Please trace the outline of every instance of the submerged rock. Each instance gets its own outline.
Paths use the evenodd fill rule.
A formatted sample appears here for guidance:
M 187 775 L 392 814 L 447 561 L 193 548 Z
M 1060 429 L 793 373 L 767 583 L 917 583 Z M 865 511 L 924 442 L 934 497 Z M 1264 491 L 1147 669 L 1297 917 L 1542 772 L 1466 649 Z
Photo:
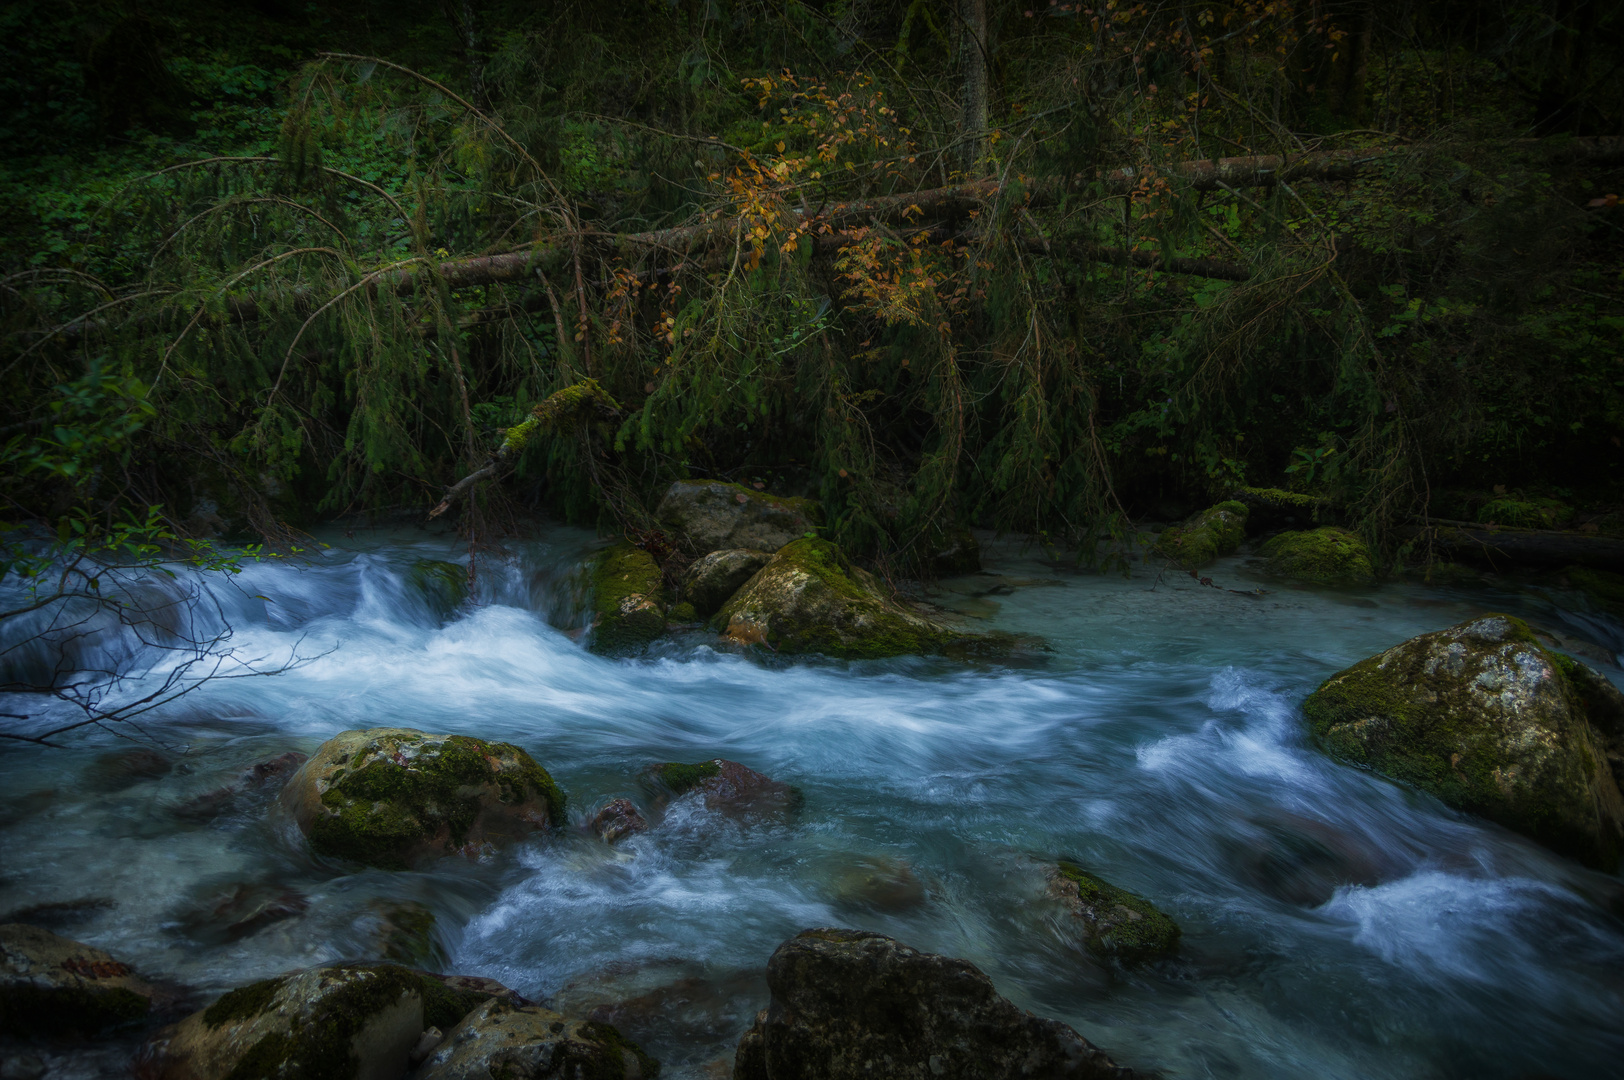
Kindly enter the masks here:
M 594 652 L 612 654 L 637 650 L 663 635 L 666 629 L 664 575 L 651 553 L 622 542 L 596 556 L 591 573 L 594 617 L 589 648 Z
M 1181 930 L 1176 923 L 1147 900 L 1098 878 L 1073 862 L 1061 861 L 1055 865 L 1050 882 L 1050 891 L 1065 903 L 1082 925 L 1085 945 L 1096 955 L 1114 957 L 1127 963 L 1173 954 L 1177 948 Z
M 545 770 L 519 747 L 456 735 L 434 735 L 412 729 L 377 728 L 344 732 L 323 744 L 287 785 L 281 797 L 316 852 L 388 869 L 408 868 L 448 854 L 477 854 L 483 847 L 564 823 L 565 797 Z
M 609 1024 L 590 1020 L 571 1020 L 539 1006 L 516 1006 L 503 1000 L 491 1000 L 469 1013 L 432 1052 L 415 1075 L 415 1080 L 595 1080 L 650 1080 L 658 1075 L 660 1064 Z
M 195 821 L 206 821 L 241 809 L 259 799 L 266 799 L 283 785 L 307 759 L 307 755 L 297 751 L 290 751 L 250 766 L 241 772 L 234 783 L 203 793 L 175 807 L 173 812 L 180 818 Z
M 451 986 L 436 978 L 395 964 L 341 964 L 320 967 L 238 988 L 164 1032 L 147 1053 L 155 1080 L 221 1080 L 227 1078 L 319 1077 L 342 1080 L 395 1080 L 405 1074 L 413 1049 L 418 1046 L 426 1029 L 449 1030 L 491 995 Z
M 134 974 L 132 969 L 105 952 L 33 926 L 14 923 L 0 926 L 0 1035 L 27 1037 L 71 1035 L 86 1036 L 146 1017 L 151 1007 L 153 988 Z
M 775 496 L 723 481 L 685 480 L 672 483 L 655 512 L 660 523 L 682 535 L 696 554 L 704 555 L 717 550 L 746 548 L 772 553 L 815 529 L 819 515 L 814 500 Z
M 713 759 L 692 764 L 664 763 L 652 767 L 648 774 L 661 786 L 677 797 L 694 791 L 703 801 L 707 809 L 737 814 L 747 813 L 778 812 L 796 807 L 801 800 L 795 787 L 774 780 L 739 763 L 722 759 Z
M 1184 569 L 1197 569 L 1220 557 L 1233 554 L 1245 536 L 1245 528 L 1249 511 L 1243 503 L 1231 500 L 1220 503 L 1194 516 L 1178 526 L 1168 529 L 1161 534 L 1155 547 L 1157 553 L 1171 560 Z
M 1271 573 L 1311 584 L 1335 586 L 1374 586 L 1377 581 L 1369 550 L 1364 541 L 1354 534 L 1340 528 L 1323 527 L 1313 530 L 1281 533 L 1264 544 L 1259 553 L 1267 560 L 1266 569 Z
M 840 548 L 826 540 L 801 539 L 785 547 L 726 603 L 713 622 L 728 638 L 743 644 L 761 644 L 781 653 L 817 653 L 850 658 L 871 658 L 944 652 L 953 646 L 975 642 L 979 636 L 959 631 L 917 613 L 885 596 L 876 579 L 850 562 Z
M 682 594 L 693 607 L 696 618 L 704 618 L 713 614 L 758 571 L 771 560 L 771 553 L 750 549 L 725 549 L 709 553 L 691 565 L 683 577 Z
M 1244 880 L 1260 891 L 1283 902 L 1308 907 L 1317 907 L 1332 899 L 1338 887 L 1347 885 L 1376 886 L 1387 876 L 1389 859 L 1361 837 L 1320 821 L 1280 812 L 1247 823 L 1224 842 Z
M 878 933 L 840 929 L 812 929 L 793 937 L 774 952 L 767 970 L 771 1001 L 739 1043 L 735 1059 L 734 1080 L 857 1080 L 883 1076 L 891 1080 L 1000 1080 L 1030 1077 L 1127 1078 L 1134 1076 L 1065 1024 L 1026 1012 L 998 994 L 989 978 L 966 961 L 920 952 Z
M 85 782 L 88 788 L 95 791 L 111 793 L 124 790 L 140 782 L 162 778 L 169 775 L 175 768 L 175 761 L 167 755 L 151 748 L 135 747 L 99 755 L 86 771 Z
M 649 824 L 640 811 L 629 799 L 618 798 L 605 805 L 591 820 L 588 829 L 608 843 L 613 843 L 623 838 L 646 830 Z
M 1609 874 L 1617 867 L 1624 836 L 1624 695 L 1583 663 L 1542 648 L 1527 625 L 1511 616 L 1493 614 L 1405 642 L 1331 677 L 1304 702 L 1304 713 L 1316 743 L 1335 757 L 1425 790 L 1451 806 L 1486 817 Z
M 464 566 L 441 560 L 417 559 L 406 575 L 411 586 L 424 600 L 437 617 L 444 619 L 449 617 L 468 596 L 468 572 Z

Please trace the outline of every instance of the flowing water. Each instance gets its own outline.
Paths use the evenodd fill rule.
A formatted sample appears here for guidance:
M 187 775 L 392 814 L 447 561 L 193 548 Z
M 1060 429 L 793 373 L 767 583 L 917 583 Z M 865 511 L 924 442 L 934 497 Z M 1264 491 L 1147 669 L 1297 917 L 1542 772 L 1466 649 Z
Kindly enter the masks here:
M 1568 594 L 1530 585 L 1441 589 L 1399 584 L 1357 594 L 1296 589 L 1250 577 L 1240 558 L 1211 567 L 1212 588 L 1184 576 L 1096 577 L 1013 548 L 988 554 L 987 573 L 938 583 L 936 600 L 991 628 L 1042 635 L 1053 650 L 1035 664 L 972 666 L 914 658 L 883 662 L 771 661 L 718 649 L 707 635 L 674 638 L 640 659 L 604 659 L 584 652 L 564 582 L 594 541 L 564 529 L 482 562 L 474 602 L 438 615 L 409 584 L 414 559 L 459 557 L 449 542 L 397 537 L 335 543 L 306 565 L 253 564 L 230 586 L 210 585 L 242 655 L 316 657 L 287 675 L 215 682 L 144 720 L 153 751 L 100 735 L 61 751 L 8 745 L 0 753 L 0 918 L 31 918 L 207 995 L 296 967 L 342 958 L 393 956 L 448 971 L 486 975 L 568 1011 L 611 1019 L 666 1062 L 667 1076 L 708 1076 L 767 998 L 762 966 L 778 943 L 806 926 L 859 926 L 974 962 L 1018 1004 L 1069 1023 L 1124 1063 L 1178 1077 L 1477 1077 L 1617 1075 L 1624 1055 L 1624 881 L 1584 870 L 1503 830 L 1316 753 L 1302 736 L 1300 700 L 1331 672 L 1401 640 L 1487 610 L 1511 610 L 1552 631 L 1617 682 L 1624 631 Z M 569 794 L 574 828 L 479 861 L 447 860 L 426 873 L 362 871 L 312 858 L 266 792 L 211 797 L 253 763 L 315 746 L 341 729 L 390 725 L 510 740 L 534 754 Z M 794 817 L 740 822 L 679 798 L 645 832 L 610 848 L 577 826 L 617 795 L 651 805 L 639 775 L 650 763 L 721 756 L 798 786 L 805 800 Z M 1061 855 L 1154 901 L 1184 928 L 1178 959 L 1130 971 L 1099 965 L 1083 948 L 1069 915 L 1045 897 L 1043 863 Z

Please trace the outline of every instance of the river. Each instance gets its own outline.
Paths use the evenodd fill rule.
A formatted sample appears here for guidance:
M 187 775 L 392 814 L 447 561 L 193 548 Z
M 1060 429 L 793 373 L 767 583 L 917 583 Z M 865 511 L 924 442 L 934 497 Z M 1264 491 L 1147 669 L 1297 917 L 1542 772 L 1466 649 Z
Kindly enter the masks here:
M 1014 545 L 990 548 L 984 574 L 938 583 L 936 599 L 988 628 L 1040 635 L 1053 651 L 1013 667 L 918 659 L 855 663 L 753 657 L 720 649 L 704 634 L 674 637 L 639 659 L 604 659 L 585 652 L 562 583 L 595 542 L 584 531 L 558 529 L 481 561 L 474 601 L 443 618 L 412 591 L 408 571 L 416 558 L 467 559 L 454 542 L 417 533 L 340 538 L 306 563 L 253 563 L 230 585 L 208 582 L 243 656 L 315 656 L 282 676 L 214 682 L 143 720 L 153 753 L 100 733 L 62 749 L 0 748 L 0 915 L 19 912 L 205 995 L 300 966 L 390 952 L 452 972 L 486 975 L 577 1014 L 596 1009 L 666 1062 L 664 1077 L 708 1076 L 767 998 L 762 967 L 777 944 L 806 926 L 854 926 L 974 962 L 1017 1004 L 1067 1022 L 1123 1063 L 1177 1077 L 1481 1077 L 1617 1075 L 1624 1051 L 1624 885 L 1416 793 L 1325 758 L 1304 741 L 1299 703 L 1328 674 L 1408 637 L 1496 609 L 1592 643 L 1590 662 L 1619 683 L 1624 672 L 1595 658 L 1624 649 L 1624 630 L 1558 590 L 1513 581 L 1446 589 L 1399 583 L 1360 593 L 1299 589 L 1253 577 L 1239 557 L 1210 567 L 1211 587 L 1184 575 L 1096 576 Z M 424 873 L 358 870 L 313 859 L 268 796 L 199 803 L 254 762 L 314 747 L 340 729 L 401 725 L 512 741 L 530 752 L 570 795 L 573 828 L 475 863 L 451 859 Z M 789 820 L 733 821 L 679 799 L 651 830 L 609 847 L 577 826 L 611 796 L 648 802 L 638 774 L 651 763 L 728 757 L 801 789 L 805 804 Z M 1178 959 L 1128 971 L 1096 963 L 1065 913 L 1044 898 L 1042 862 L 1064 856 L 1152 900 L 1184 928 Z

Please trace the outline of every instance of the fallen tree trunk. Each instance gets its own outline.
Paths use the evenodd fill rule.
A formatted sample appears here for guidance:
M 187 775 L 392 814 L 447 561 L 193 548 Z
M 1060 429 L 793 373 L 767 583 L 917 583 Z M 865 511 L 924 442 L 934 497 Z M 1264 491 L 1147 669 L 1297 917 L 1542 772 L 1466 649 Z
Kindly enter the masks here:
M 1495 567 L 1514 565 L 1564 566 L 1577 565 L 1602 569 L 1624 570 L 1624 538 L 1588 534 L 1571 531 L 1504 528 L 1440 519 L 1428 519 L 1425 525 L 1404 530 L 1401 535 L 1430 544 L 1434 550 L 1454 558 L 1483 562 Z

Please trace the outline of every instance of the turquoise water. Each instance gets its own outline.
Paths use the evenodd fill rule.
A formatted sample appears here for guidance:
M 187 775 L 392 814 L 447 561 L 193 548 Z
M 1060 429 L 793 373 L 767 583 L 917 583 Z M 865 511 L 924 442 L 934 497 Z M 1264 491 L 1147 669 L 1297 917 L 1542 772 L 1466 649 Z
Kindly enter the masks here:
M 399 951 L 406 911 L 433 914 L 432 946 L 418 960 L 450 971 L 488 975 L 575 1013 L 598 1009 L 667 1062 L 668 1076 L 707 1076 L 767 998 L 760 972 L 775 945 L 805 926 L 854 925 L 975 962 L 1017 1003 L 1071 1024 L 1122 1062 L 1177 1077 L 1438 1077 L 1614 1074 L 1624 1048 L 1624 881 L 1582 869 L 1498 828 L 1317 754 L 1302 738 L 1299 703 L 1329 673 L 1403 639 L 1493 609 L 1526 615 L 1618 682 L 1624 627 L 1587 612 L 1577 597 L 1528 584 L 1447 590 L 1395 584 L 1358 594 L 1296 589 L 1253 576 L 1239 557 L 1207 569 L 1217 588 L 1180 575 L 1101 578 L 1011 547 L 988 554 L 987 573 L 938 583 L 933 598 L 983 627 L 1042 635 L 1054 651 L 1014 668 L 917 659 L 857 664 L 755 658 L 716 648 L 705 634 L 674 638 L 640 659 L 607 660 L 584 652 L 563 582 L 594 542 L 580 531 L 560 530 L 481 561 L 475 602 L 442 619 L 410 589 L 406 574 L 417 557 L 467 559 L 451 543 L 397 536 L 341 541 L 306 565 L 252 565 L 232 587 L 210 584 L 241 656 L 317 656 L 287 675 L 210 683 L 143 722 L 162 759 L 132 758 L 130 742 L 95 734 L 67 750 L 0 747 L 0 915 L 55 903 L 39 917 L 154 974 L 213 992 L 302 965 Z M 678 799 L 651 830 L 609 848 L 577 827 L 476 863 L 451 859 L 424 873 L 359 872 L 311 858 L 267 794 L 247 793 L 215 813 L 194 802 L 250 765 L 350 728 L 388 725 L 502 738 L 527 748 L 566 789 L 577 826 L 612 796 L 648 802 L 638 774 L 652 762 L 727 757 L 801 788 L 806 802 L 794 818 L 740 822 Z M 1154 901 L 1184 927 L 1179 959 L 1130 972 L 1097 965 L 1044 889 L 1043 860 L 1065 855 Z M 101 649 L 141 647 L 108 637 Z

